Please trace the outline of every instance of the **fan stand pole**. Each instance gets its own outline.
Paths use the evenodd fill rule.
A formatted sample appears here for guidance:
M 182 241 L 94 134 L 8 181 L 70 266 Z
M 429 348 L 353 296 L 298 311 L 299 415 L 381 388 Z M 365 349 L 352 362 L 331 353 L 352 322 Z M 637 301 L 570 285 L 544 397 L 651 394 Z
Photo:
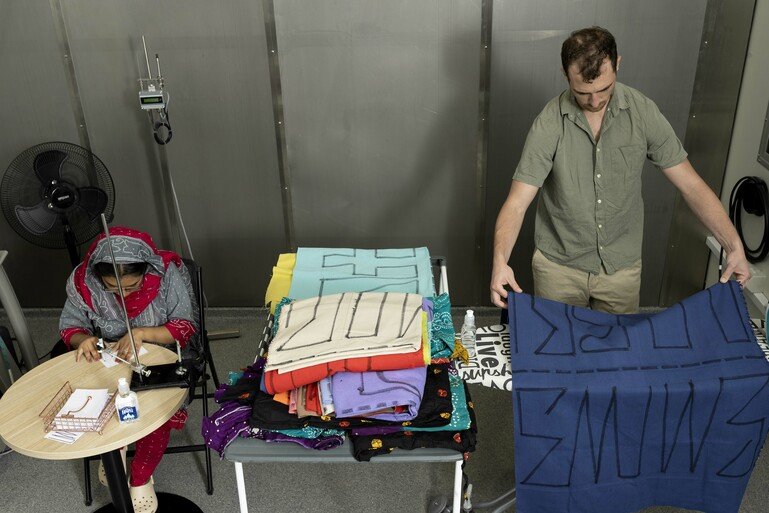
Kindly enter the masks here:
M 62 223 L 64 227 L 64 236 L 69 255 L 73 268 L 77 267 L 80 261 L 80 258 L 77 249 L 77 243 L 73 232 L 65 216 L 62 216 Z

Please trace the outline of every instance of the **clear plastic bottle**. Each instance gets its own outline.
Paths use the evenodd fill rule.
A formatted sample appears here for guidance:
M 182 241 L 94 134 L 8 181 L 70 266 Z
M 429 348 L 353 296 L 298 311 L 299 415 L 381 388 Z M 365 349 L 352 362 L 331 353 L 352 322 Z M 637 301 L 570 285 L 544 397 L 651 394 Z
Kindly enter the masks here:
M 119 378 L 118 383 L 118 394 L 115 400 L 115 404 L 119 422 L 122 424 L 133 422 L 139 419 L 139 407 L 137 394 L 130 390 L 130 386 L 126 378 Z
M 470 357 L 474 357 L 476 353 L 476 329 L 473 309 L 472 311 L 468 309 L 466 312 L 461 330 L 461 342 Z

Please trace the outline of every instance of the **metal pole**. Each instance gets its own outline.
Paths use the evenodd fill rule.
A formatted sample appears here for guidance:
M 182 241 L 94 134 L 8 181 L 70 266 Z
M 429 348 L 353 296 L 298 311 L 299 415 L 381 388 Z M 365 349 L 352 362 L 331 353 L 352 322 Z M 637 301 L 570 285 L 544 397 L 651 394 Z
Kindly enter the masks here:
M 131 342 L 134 363 L 133 368 L 140 375 L 149 375 L 149 373 L 139 361 L 138 354 L 131 328 L 130 321 L 125 303 L 125 298 L 122 286 L 122 274 L 119 269 L 113 251 L 111 238 L 105 215 L 102 213 L 100 216 L 106 239 L 118 288 L 122 312 L 123 313 L 128 335 Z
M 7 251 L 0 251 L 0 300 L 7 314 L 22 353 L 27 371 L 38 365 L 39 361 L 26 321 L 11 283 L 2 265 L 8 253 Z

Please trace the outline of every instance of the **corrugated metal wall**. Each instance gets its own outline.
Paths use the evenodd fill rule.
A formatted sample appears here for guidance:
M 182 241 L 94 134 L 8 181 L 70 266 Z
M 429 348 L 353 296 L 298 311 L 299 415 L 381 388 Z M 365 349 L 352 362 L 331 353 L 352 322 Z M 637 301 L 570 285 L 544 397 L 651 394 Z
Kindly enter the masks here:
M 432 253 L 448 256 L 452 289 L 460 301 L 469 302 L 478 273 L 474 260 L 475 172 L 480 42 L 480 2 L 469 0 L 380 2 L 376 0 L 308 2 L 298 0 L 275 2 L 277 32 L 297 244 L 306 246 L 403 247 L 427 245 Z
M 704 0 L 675 2 L 494 0 L 470 0 L 352 1 L 249 0 L 229 1 L 7 0 L 0 5 L 0 73 L 15 80 L 0 80 L 0 170 L 27 146 L 49 140 L 79 141 L 77 111 L 83 110 L 92 149 L 111 170 L 118 194 L 115 222 L 148 229 L 166 246 L 170 240 L 157 151 L 146 118 L 136 104 L 136 81 L 143 66 L 139 36 L 145 34 L 151 51 L 160 53 L 171 101 L 169 107 L 175 135 L 166 152 L 196 259 L 206 269 L 206 288 L 210 305 L 259 305 L 276 254 L 294 244 L 375 247 L 423 245 L 447 257 L 455 304 L 486 304 L 492 228 L 530 124 L 545 102 L 566 87 L 559 69 L 559 47 L 570 30 L 598 23 L 615 32 L 624 61 L 619 79 L 653 97 L 683 139 L 706 4 Z M 69 267 L 66 253 L 35 248 L 22 240 L 0 220 L 0 247 L 11 251 L 7 268 L 24 306 L 59 306 L 63 300 L 62 284 Z M 674 192 L 653 168 L 645 175 L 647 237 L 642 302 L 657 304 Z M 527 285 L 533 226 L 527 223 L 512 262 Z M 70 76 L 56 29 L 55 4 L 61 6 L 74 66 L 74 77 Z M 484 79 L 490 79 L 489 133 L 482 131 L 483 103 L 478 101 Z M 488 167 L 478 172 L 479 139 L 488 135 Z M 482 41 L 491 34 L 491 68 L 483 66 Z M 69 96 L 73 77 L 79 89 L 79 104 Z M 276 132 L 276 112 L 284 123 Z

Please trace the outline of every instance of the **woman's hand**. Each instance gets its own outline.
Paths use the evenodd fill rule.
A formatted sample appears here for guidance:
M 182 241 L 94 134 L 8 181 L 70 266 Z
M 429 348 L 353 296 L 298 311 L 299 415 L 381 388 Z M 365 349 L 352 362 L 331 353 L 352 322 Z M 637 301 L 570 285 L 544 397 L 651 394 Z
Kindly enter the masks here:
M 126 334 L 117 341 L 113 346 L 113 351 L 121 358 L 133 362 L 133 351 L 130 338 L 128 334 Z M 137 355 L 140 351 L 143 343 L 145 339 L 144 334 L 144 330 L 141 328 L 132 328 L 132 332 L 135 344 Z
M 80 342 L 76 349 L 76 361 L 79 362 L 81 357 L 85 357 L 88 362 L 96 361 L 100 360 L 101 356 L 97 349 L 98 338 L 94 336 L 89 336 Z

